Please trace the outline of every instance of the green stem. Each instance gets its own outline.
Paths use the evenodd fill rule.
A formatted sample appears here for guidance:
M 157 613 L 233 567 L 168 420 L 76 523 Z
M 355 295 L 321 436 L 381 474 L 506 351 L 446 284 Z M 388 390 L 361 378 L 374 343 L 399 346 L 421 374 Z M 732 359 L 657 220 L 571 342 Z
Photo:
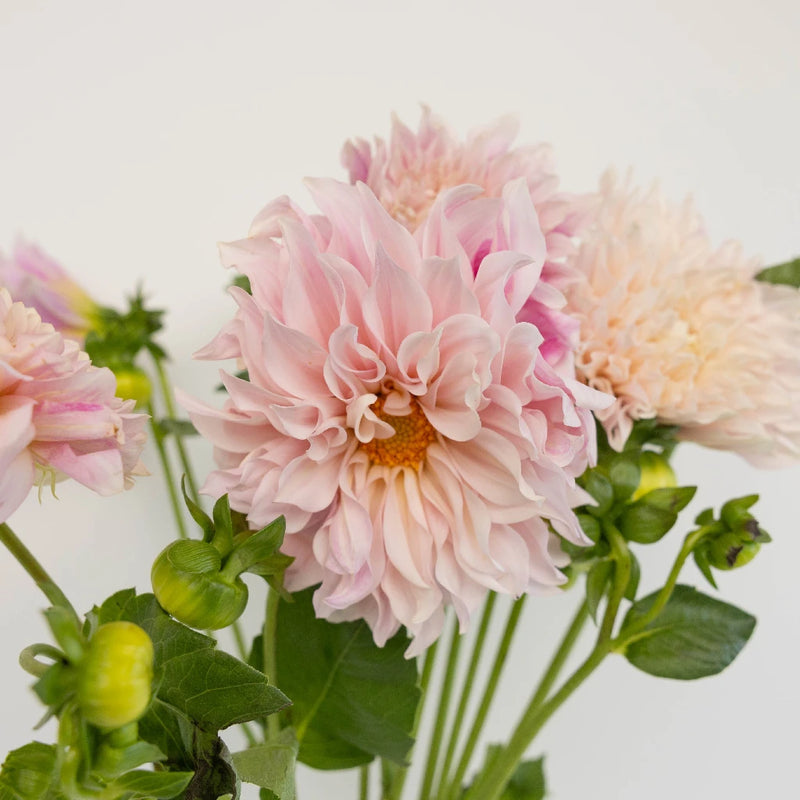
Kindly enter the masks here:
M 276 662 L 276 643 L 277 621 L 279 602 L 279 594 L 268 586 L 267 591 L 267 600 L 263 636 L 263 658 L 264 672 L 270 682 L 274 683 L 277 671 Z M 277 714 L 272 714 L 267 717 L 267 732 L 270 739 L 276 737 L 280 731 L 280 726 Z
M 538 706 L 546 700 L 578 638 L 589 616 L 588 603 L 584 600 L 580 605 L 571 623 L 542 678 L 531 701 L 532 705 Z
M 235 646 L 241 660 L 247 662 L 249 653 L 248 645 L 245 639 L 243 629 L 238 619 L 232 623 L 231 628 L 234 640 Z
M 452 780 L 447 797 L 456 798 L 459 794 L 461 785 L 473 754 L 496 691 L 523 607 L 527 595 L 522 595 L 513 605 L 509 614 L 503 636 L 494 660 L 492 668 L 484 690 L 482 700 L 470 729 L 470 733 Z
M 191 465 L 183 441 L 183 436 L 176 430 L 174 436 L 182 468 L 185 474 L 190 496 L 195 502 L 199 502 L 199 494 Z M 163 365 L 163 359 L 153 356 L 154 363 L 167 414 L 172 419 L 176 419 L 176 411 L 172 396 L 172 388 Z
M 448 745 L 441 770 L 439 786 L 439 792 L 448 786 L 448 778 L 462 726 L 471 695 L 475 676 L 483 653 L 483 648 L 496 602 L 497 596 L 495 592 L 491 592 L 487 598 L 478 630 L 473 646 L 471 657 L 462 687 L 460 699 L 451 728 Z
M 652 622 L 656 619 L 668 602 L 677 583 L 681 571 L 687 559 L 699 541 L 709 532 L 705 526 L 686 536 L 682 547 L 672 567 L 665 584 L 659 592 L 649 611 L 630 625 L 625 628 L 624 632 L 611 642 L 613 649 L 619 651 L 623 650 L 627 641 L 640 633 Z
M 150 416 L 150 425 L 154 441 L 163 470 L 171 506 L 180 538 L 184 539 L 188 536 L 183 515 L 181 504 L 178 497 L 175 480 L 164 443 L 164 436 L 156 421 L 155 412 L 152 402 L 147 405 Z
M 434 723 L 434 727 L 419 800 L 429 800 L 432 786 L 434 781 L 444 728 L 449 709 L 450 700 L 458 662 L 461 642 L 458 619 L 454 615 L 452 633 L 449 653 L 442 686 L 440 701 Z
M 359 800 L 369 800 L 369 765 L 364 765 L 360 767 L 360 783 Z
M 425 655 L 419 683 L 420 697 L 417 707 L 411 737 L 416 740 L 429 685 L 435 664 L 439 641 L 438 638 L 428 649 Z M 408 767 L 400 767 L 394 774 L 390 787 L 386 794 L 386 800 L 397 800 L 401 796 L 408 773 Z
M 611 552 L 614 563 L 614 574 L 609 597 L 594 649 L 578 669 L 548 701 L 541 702 L 541 692 L 537 690 L 528 705 L 507 746 L 503 748 L 485 773 L 478 778 L 466 795 L 466 800 L 497 800 L 504 789 L 527 749 L 543 726 L 555 712 L 596 669 L 612 649 L 611 637 L 620 605 L 630 580 L 631 568 L 631 557 L 625 540 L 613 525 L 604 523 L 604 530 L 611 547 Z
M 0 523 L 0 540 L 42 591 L 53 606 L 57 606 L 65 609 L 73 615 L 80 625 L 80 619 L 74 608 L 63 592 L 39 562 L 6 523 Z

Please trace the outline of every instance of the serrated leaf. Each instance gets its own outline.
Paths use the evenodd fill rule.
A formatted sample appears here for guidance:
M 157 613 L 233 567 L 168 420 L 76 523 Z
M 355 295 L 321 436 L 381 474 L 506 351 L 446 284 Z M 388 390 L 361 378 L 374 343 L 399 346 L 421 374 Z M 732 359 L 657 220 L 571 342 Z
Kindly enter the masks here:
M 158 699 L 172 706 L 205 731 L 214 731 L 274 713 L 289 704 L 288 698 L 268 682 L 263 674 L 228 654 L 217 650 L 213 640 L 175 621 L 161 609 L 153 595 L 132 596 L 126 593 L 127 601 L 121 604 L 113 597 L 95 612 L 102 622 L 111 621 L 108 616 L 133 622 L 145 630 L 153 641 L 156 672 L 162 676 L 157 691 Z
M 158 800 L 164 800 L 175 797 L 182 792 L 189 785 L 194 773 L 190 772 L 180 772 L 133 770 L 119 777 L 110 785 L 109 790 L 119 792 L 118 796 L 124 793 L 130 793 L 130 800 L 135 800 L 139 798 L 154 798 Z
M 0 797 L 6 796 L 14 800 L 38 800 L 55 796 L 49 788 L 56 778 L 57 755 L 55 746 L 37 742 L 32 742 L 8 753 L 0 771 Z
M 707 596 L 688 586 L 677 585 L 663 611 L 626 646 L 624 654 L 630 663 L 649 674 L 683 680 L 697 679 L 719 673 L 733 661 L 752 634 L 756 621 L 753 616 L 737 608 Z M 656 592 L 635 603 L 629 610 L 624 620 L 620 635 L 624 637 L 625 631 L 651 608 L 658 593 Z
M 651 544 L 661 539 L 675 524 L 677 520 L 677 513 L 644 503 L 643 499 L 627 507 L 621 515 L 618 521 L 619 530 L 627 540 L 643 544 Z
M 586 597 L 588 609 L 593 620 L 597 620 L 597 612 L 611 578 L 614 568 L 613 561 L 605 559 L 597 562 L 590 570 L 587 575 L 586 582 Z
M 400 632 L 380 648 L 375 644 L 369 627 L 362 621 L 336 624 L 316 618 L 312 604 L 313 588 L 293 595 L 294 602 L 279 601 L 276 642 L 277 682 L 294 701 L 291 715 L 300 744 L 299 760 L 312 766 L 328 769 L 367 763 L 376 755 L 402 764 L 412 744 L 411 733 L 419 700 L 416 661 L 403 658 L 409 639 Z
M 800 257 L 791 261 L 763 269 L 756 275 L 756 279 L 763 282 L 792 286 L 796 288 L 800 287 Z
M 298 748 L 297 742 L 291 729 L 285 729 L 281 732 L 279 740 L 255 746 L 232 755 L 233 764 L 241 780 L 269 790 L 282 800 L 295 800 L 295 770 Z

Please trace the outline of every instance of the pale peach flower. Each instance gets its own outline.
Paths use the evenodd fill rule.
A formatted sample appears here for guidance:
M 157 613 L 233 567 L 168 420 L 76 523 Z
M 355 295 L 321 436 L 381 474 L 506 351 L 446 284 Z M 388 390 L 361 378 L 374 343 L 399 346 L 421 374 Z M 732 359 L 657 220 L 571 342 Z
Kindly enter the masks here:
M 616 396 L 616 404 L 598 414 L 614 447 L 621 449 L 636 419 L 653 418 L 679 427 L 678 437 L 716 448 L 735 451 L 758 466 L 779 466 L 800 458 L 800 291 L 754 281 L 759 262 L 744 257 L 738 244 L 730 242 L 713 249 L 701 219 L 688 199 L 681 207 L 668 204 L 656 188 L 644 193 L 609 172 L 601 180 L 602 201 L 594 228 L 585 238 L 573 262 L 589 279 L 572 285 L 567 309 L 581 320 L 581 342 L 577 361 L 578 371 L 589 385 Z
M 546 144 L 512 146 L 519 130 L 516 118 L 508 116 L 472 132 L 462 141 L 424 105 L 418 129 L 415 133 L 394 116 L 389 143 L 376 136 L 374 145 L 360 138 L 344 144 L 341 160 L 349 172 L 350 182 L 366 182 L 393 217 L 413 232 L 422 224 L 440 192 L 467 183 L 480 186 L 488 197 L 500 197 L 508 181 L 524 177 L 536 211 L 540 229 L 545 236 L 546 253 L 541 282 L 517 316 L 535 324 L 545 338 L 541 352 L 553 366 L 563 359 L 570 360 L 577 341 L 577 325 L 573 319 L 557 310 L 563 303 L 561 292 L 579 277 L 564 261 L 574 253 L 576 239 L 590 218 L 595 199 L 593 195 L 574 195 L 560 191 L 551 147 Z
M 145 437 L 146 416 L 132 413 L 134 402 L 115 397 L 116 380 L 111 370 L 94 367 L 75 341 L 63 337 L 33 309 L 13 300 L 5 289 L 0 288 L 0 522 L 4 522 L 23 501 L 34 483 L 70 477 L 102 495 L 112 494 L 132 485 L 133 476 L 147 474 L 139 460 Z
M 5 287 L 14 299 L 36 309 L 44 322 L 51 323 L 58 332 L 81 343 L 93 324 L 93 319 L 98 309 L 97 305 L 87 293 L 66 271 L 60 264 L 38 247 L 23 240 L 18 240 L 10 258 L 0 253 L 0 287 Z

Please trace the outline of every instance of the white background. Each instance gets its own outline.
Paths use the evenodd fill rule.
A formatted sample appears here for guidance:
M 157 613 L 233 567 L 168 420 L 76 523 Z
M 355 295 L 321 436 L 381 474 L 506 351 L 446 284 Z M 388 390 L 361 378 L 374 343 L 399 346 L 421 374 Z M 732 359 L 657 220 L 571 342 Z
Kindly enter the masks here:
M 693 192 L 715 242 L 733 236 L 770 264 L 800 254 L 800 121 L 798 117 L 800 10 L 794 0 L 629 2 L 375 2 L 75 2 L 0 0 L 0 247 L 7 250 L 19 232 L 38 242 L 66 265 L 98 300 L 114 305 L 141 280 L 155 303 L 170 310 L 163 340 L 173 355 L 176 383 L 210 399 L 216 368 L 189 358 L 231 314 L 214 242 L 241 237 L 261 205 L 285 192 L 309 206 L 300 180 L 306 175 L 345 176 L 338 163 L 339 146 L 350 136 L 387 135 L 392 109 L 414 127 L 424 101 L 462 133 L 510 111 L 521 117 L 521 142 L 553 142 L 565 189 L 590 190 L 606 165 L 634 166 L 643 183 L 658 177 L 672 199 Z M 720 576 L 722 596 L 759 616 L 753 641 L 726 674 L 694 684 L 658 680 L 639 673 L 620 659 L 609 660 L 544 731 L 532 752 L 547 752 L 552 797 L 562 800 L 697 800 L 795 796 L 800 702 L 797 581 L 800 541 L 795 507 L 800 470 L 759 473 L 732 456 L 686 448 L 678 451 L 677 465 L 682 483 L 703 483 L 692 511 L 750 492 L 762 493 L 758 516 L 776 540 L 747 570 Z M 101 500 L 68 483 L 38 504 L 34 496 L 9 520 L 82 610 L 127 584 L 146 591 L 151 558 L 173 536 L 164 493 L 156 476 L 122 497 Z M 38 609 L 43 602 L 11 557 L 0 554 L 0 626 L 2 633 L 0 752 L 25 743 L 40 712 L 15 661 L 21 647 L 47 638 Z M 489 721 L 490 738 L 499 738 L 513 721 L 577 598 L 530 601 L 510 662 L 500 703 Z M 310 771 L 301 778 L 301 799 L 355 797 L 351 776 L 332 776 L 326 789 Z M 678 532 L 645 554 L 645 588 L 654 588 L 677 547 Z M 207 447 L 197 442 L 194 451 L 201 474 L 211 466 Z

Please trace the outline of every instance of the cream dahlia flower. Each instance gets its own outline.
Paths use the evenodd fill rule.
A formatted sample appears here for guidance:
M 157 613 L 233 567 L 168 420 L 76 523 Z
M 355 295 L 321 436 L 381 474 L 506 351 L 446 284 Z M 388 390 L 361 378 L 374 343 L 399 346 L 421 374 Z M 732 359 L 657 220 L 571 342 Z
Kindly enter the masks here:
M 112 371 L 92 366 L 87 355 L 81 352 L 77 343 L 62 336 L 33 309 L 12 300 L 7 290 L 0 288 L 0 522 L 4 522 L 23 501 L 34 484 L 43 480 L 57 480 L 69 476 L 102 495 L 115 493 L 132 484 L 132 476 L 147 474 L 139 460 L 145 437 L 146 416 L 132 413 L 134 401 L 124 401 L 114 396 L 116 383 Z
M 757 466 L 780 466 L 800 458 L 800 294 L 796 289 L 754 281 L 758 262 L 743 257 L 740 247 L 731 241 L 714 250 L 700 220 L 689 201 L 678 207 L 667 205 L 656 188 L 645 194 L 608 172 L 601 181 L 602 202 L 594 229 L 585 237 L 573 262 L 589 279 L 572 285 L 567 309 L 581 320 L 581 343 L 576 365 L 587 384 L 616 396 L 616 403 L 599 414 L 613 446 L 621 449 L 636 419 L 654 418 L 679 428 L 678 437 L 712 447 L 737 452 Z
M 566 257 L 574 254 L 575 240 L 589 220 L 595 201 L 594 195 L 575 195 L 559 192 L 552 151 L 550 145 L 512 146 L 519 128 L 514 117 L 504 117 L 486 127 L 474 131 L 462 142 L 424 105 L 416 134 L 394 116 L 389 144 L 376 137 L 374 147 L 362 138 L 344 144 L 341 163 L 348 169 L 351 183 L 364 182 L 370 187 L 390 214 L 413 232 L 422 224 L 440 192 L 461 184 L 474 184 L 481 187 L 487 196 L 499 197 L 508 182 L 521 177 L 525 179 L 546 244 L 545 262 L 542 269 L 542 281 L 520 311 L 519 318 L 534 323 L 546 339 L 541 352 L 552 365 L 563 359 L 570 361 L 577 342 L 577 324 L 571 317 L 560 313 L 555 321 L 551 302 L 539 293 L 562 290 L 580 277 L 565 262 Z M 550 309 L 544 315 L 542 304 Z
M 481 198 L 478 187 L 460 187 L 441 194 L 415 236 L 389 216 L 368 188 L 319 179 L 309 186 L 325 217 L 309 218 L 284 197 L 272 203 L 255 219 L 248 239 L 221 246 L 223 263 L 248 275 L 253 295 L 232 288 L 239 312 L 199 357 L 236 360 L 248 370 L 249 382 L 222 373 L 230 397 L 222 411 L 182 398 L 198 430 L 215 444 L 219 469 L 210 475 L 203 490 L 215 497 L 227 492 L 233 508 L 246 513 L 252 527 L 262 526 L 281 513 L 286 519 L 285 552 L 296 558 L 285 576 L 290 591 L 319 584 L 314 599 L 317 614 L 333 621 L 366 618 L 379 645 L 404 625 L 414 639 L 408 655 L 419 653 L 441 633 L 445 606 L 453 604 L 463 627 L 489 590 L 518 595 L 527 591 L 546 591 L 564 582 L 558 566 L 566 563 L 553 531 L 575 543 L 585 541 L 572 509 L 587 498 L 574 482 L 595 456 L 595 433 L 591 410 L 611 400 L 554 371 L 539 351 L 544 339 L 535 326 L 516 317 L 538 284 L 546 249 L 525 182 L 510 183 L 498 199 Z
M 15 300 L 36 309 L 44 322 L 52 324 L 57 331 L 70 338 L 82 342 L 92 325 L 97 305 L 92 299 L 75 281 L 60 264 L 35 245 L 21 240 L 16 243 L 10 258 L 0 253 L 0 286 L 4 286 Z

